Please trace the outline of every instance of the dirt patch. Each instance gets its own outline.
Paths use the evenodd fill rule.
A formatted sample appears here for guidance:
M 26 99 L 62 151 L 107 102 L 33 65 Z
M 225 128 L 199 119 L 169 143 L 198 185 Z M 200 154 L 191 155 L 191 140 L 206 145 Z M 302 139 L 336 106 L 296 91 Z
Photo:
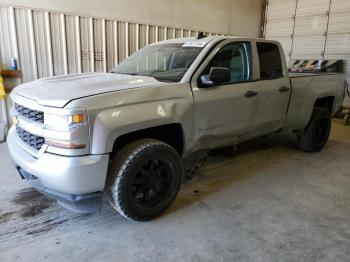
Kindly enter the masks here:
M 16 193 L 16 195 L 14 199 L 13 198 L 13 202 L 17 204 L 24 205 L 30 202 L 43 198 L 44 196 L 40 193 L 36 191 L 32 188 L 25 188 Z
M 31 188 L 27 188 L 18 192 L 13 200 L 13 202 L 22 206 L 23 206 L 21 210 L 19 212 L 20 216 L 24 218 L 29 217 L 33 217 L 39 214 L 43 213 L 43 211 L 51 206 L 55 201 L 46 197 L 46 196 L 38 192 Z
M 43 210 L 48 208 L 49 206 L 50 208 L 50 203 L 44 202 L 36 202 L 34 201 L 31 206 L 26 207 L 22 209 L 20 213 L 21 217 L 33 217 L 39 214 L 43 213 Z
M 0 213 L 0 224 L 8 222 L 15 213 L 16 212 L 8 212 L 4 213 Z

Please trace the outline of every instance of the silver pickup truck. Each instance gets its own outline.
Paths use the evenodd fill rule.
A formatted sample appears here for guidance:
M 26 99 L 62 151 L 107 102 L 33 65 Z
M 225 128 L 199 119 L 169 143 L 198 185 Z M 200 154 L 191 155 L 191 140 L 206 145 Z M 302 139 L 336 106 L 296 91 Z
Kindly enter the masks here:
M 90 73 L 61 76 L 38 80 L 18 86 L 11 94 L 14 106 L 11 110 L 14 122 L 7 139 L 10 154 L 22 178 L 26 179 L 37 190 L 56 199 L 64 207 L 78 211 L 92 211 L 104 196 L 119 213 L 128 219 L 141 221 L 153 219 L 166 210 L 176 197 L 183 179 L 192 177 L 204 159 L 208 150 L 219 147 L 236 144 L 249 139 L 282 130 L 288 130 L 296 133 L 299 147 L 304 151 L 319 152 L 327 142 L 331 127 L 331 117 L 342 106 L 344 77 L 339 74 L 288 74 L 283 51 L 279 42 L 248 38 L 204 37 L 168 40 L 145 47 L 128 58 L 109 73 Z

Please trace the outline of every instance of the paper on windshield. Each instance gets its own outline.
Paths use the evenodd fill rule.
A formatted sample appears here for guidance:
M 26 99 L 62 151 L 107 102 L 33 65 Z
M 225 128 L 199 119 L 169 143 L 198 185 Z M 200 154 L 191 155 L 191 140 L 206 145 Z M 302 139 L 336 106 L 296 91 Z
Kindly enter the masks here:
M 207 43 L 208 42 L 187 42 L 181 47 L 196 47 L 200 48 L 204 47 Z

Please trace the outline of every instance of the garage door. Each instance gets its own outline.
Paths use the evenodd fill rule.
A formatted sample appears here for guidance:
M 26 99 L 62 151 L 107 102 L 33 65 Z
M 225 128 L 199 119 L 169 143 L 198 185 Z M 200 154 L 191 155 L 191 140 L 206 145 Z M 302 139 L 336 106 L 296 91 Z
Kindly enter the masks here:
M 344 70 L 347 76 L 348 82 L 350 82 L 350 0 L 270 0 L 267 2 L 266 11 L 264 33 L 264 38 L 277 40 L 281 42 L 288 62 L 292 59 L 345 59 L 345 66 Z M 349 104 L 349 97 L 347 101 Z

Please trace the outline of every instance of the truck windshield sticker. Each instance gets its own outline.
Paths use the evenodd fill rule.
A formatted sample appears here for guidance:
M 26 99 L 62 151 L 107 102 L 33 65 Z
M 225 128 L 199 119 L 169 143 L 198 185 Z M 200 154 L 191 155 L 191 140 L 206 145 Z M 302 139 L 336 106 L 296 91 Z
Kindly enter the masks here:
M 200 48 L 204 47 L 207 43 L 208 42 L 187 42 L 181 47 L 196 47 Z

